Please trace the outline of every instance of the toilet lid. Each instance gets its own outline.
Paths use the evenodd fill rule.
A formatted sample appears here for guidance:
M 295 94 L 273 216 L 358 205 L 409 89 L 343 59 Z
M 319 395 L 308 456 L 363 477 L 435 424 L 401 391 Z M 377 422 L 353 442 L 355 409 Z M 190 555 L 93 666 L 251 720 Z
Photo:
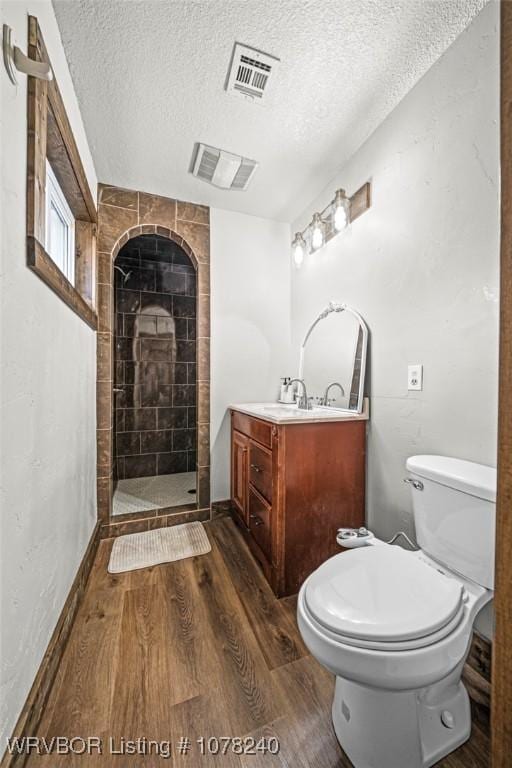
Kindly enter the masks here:
M 416 639 L 434 633 L 449 623 L 461 606 L 463 587 L 457 580 L 445 575 L 410 552 L 397 547 L 384 545 L 358 548 L 335 556 L 319 567 L 309 578 L 305 592 L 306 604 L 313 617 L 330 631 L 349 637 L 392 642 Z

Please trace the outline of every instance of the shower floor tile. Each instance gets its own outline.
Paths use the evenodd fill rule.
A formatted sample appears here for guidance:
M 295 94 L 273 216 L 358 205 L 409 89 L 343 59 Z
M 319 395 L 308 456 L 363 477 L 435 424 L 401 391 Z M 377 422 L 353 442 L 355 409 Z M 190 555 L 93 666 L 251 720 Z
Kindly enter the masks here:
M 196 502 L 196 493 L 189 493 L 188 491 L 196 488 L 196 472 L 192 472 L 137 478 L 131 478 L 118 481 L 113 500 L 113 516 L 118 515 L 188 504 Z

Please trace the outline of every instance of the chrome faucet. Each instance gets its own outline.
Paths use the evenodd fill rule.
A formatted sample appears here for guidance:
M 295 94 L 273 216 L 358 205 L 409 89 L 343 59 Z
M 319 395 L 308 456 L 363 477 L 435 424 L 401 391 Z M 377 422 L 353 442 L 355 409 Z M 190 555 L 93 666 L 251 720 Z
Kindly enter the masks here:
M 328 397 L 330 389 L 335 386 L 339 387 L 341 394 L 344 398 L 345 392 L 341 384 L 340 383 L 335 381 L 335 382 L 330 383 L 327 387 L 324 394 L 323 403 L 326 406 L 330 405 L 329 404 L 329 399 Z
M 312 406 L 311 402 L 307 395 L 306 385 L 303 379 L 298 378 L 290 379 L 289 385 L 290 385 L 296 382 L 302 384 L 302 394 L 298 401 L 298 408 L 304 410 L 311 410 Z

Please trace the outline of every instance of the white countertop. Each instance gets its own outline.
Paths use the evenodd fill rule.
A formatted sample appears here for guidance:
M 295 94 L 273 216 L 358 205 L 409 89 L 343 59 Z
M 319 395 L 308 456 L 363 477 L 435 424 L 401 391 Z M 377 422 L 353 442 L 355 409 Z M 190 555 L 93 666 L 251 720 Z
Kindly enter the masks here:
M 299 409 L 296 404 L 268 403 L 245 403 L 228 405 L 229 409 L 236 411 L 267 421 L 278 424 L 290 424 L 324 422 L 357 421 L 369 419 L 368 398 L 364 399 L 364 411 L 360 414 L 355 412 L 343 411 L 321 407 L 314 407 L 310 410 Z

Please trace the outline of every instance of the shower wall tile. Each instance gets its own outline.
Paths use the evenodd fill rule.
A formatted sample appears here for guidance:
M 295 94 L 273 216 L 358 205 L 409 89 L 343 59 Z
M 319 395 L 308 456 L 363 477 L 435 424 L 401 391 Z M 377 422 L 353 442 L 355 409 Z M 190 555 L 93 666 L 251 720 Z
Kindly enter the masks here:
M 185 362 L 176 362 L 173 367 L 174 375 L 174 384 L 188 384 L 188 364 Z
M 135 456 L 128 456 L 124 458 L 124 466 L 123 475 L 118 478 L 123 479 L 138 477 L 156 476 L 157 472 L 157 459 L 156 455 L 137 455 Z
M 125 431 L 125 416 L 126 410 L 118 408 L 115 412 L 115 430 L 116 434 Z
M 198 467 L 197 472 L 197 485 L 198 483 L 197 492 L 198 504 L 199 508 L 210 506 L 210 468 L 205 466 L 206 467 Z
M 187 286 L 189 275 L 185 273 L 173 272 L 172 265 L 162 264 L 156 272 L 153 272 L 153 276 L 156 287 L 151 290 L 173 294 L 182 295 L 188 295 Z
M 191 340 L 196 340 L 197 336 L 197 327 L 195 319 L 189 319 L 185 322 L 187 322 L 187 338 Z
M 196 257 L 199 262 L 208 261 L 209 257 L 210 243 L 210 235 L 209 226 L 202 224 L 198 224 L 194 222 L 180 221 L 180 230 L 183 237 L 193 250 Z
M 106 185 L 100 185 L 100 191 L 99 202 L 102 203 L 121 207 L 123 208 L 136 209 L 138 205 L 138 193 L 134 191 Z
M 112 261 L 110 253 L 98 253 L 97 258 L 98 279 L 98 283 L 105 284 L 110 286 L 112 282 Z
M 142 398 L 141 387 L 138 385 L 128 385 L 124 384 L 121 388 L 121 392 L 116 393 L 115 404 L 115 409 L 137 408 L 141 407 L 141 402 Z
M 190 407 L 186 409 L 187 415 L 187 427 L 196 429 L 197 419 L 197 407 Z
M 112 363 L 113 359 L 112 338 L 111 333 L 99 332 L 97 334 L 97 381 L 112 381 Z
M 159 361 L 172 363 L 175 359 L 176 349 L 174 340 L 165 340 L 154 338 L 141 338 L 141 360 L 146 361 Z
M 196 429 L 175 429 L 172 433 L 172 443 L 173 451 L 190 451 L 195 449 L 196 445 Z
M 197 453 L 194 451 L 189 451 L 187 455 L 188 455 L 188 467 L 187 471 L 191 472 L 195 472 L 196 471 L 197 463 Z
M 112 434 L 110 429 L 99 430 L 99 435 L 97 455 L 97 459 L 98 477 L 104 477 L 109 475 L 112 456 Z
M 187 363 L 187 384 L 195 385 L 197 380 L 197 367 L 195 362 L 193 363 Z M 195 351 L 195 345 L 194 348 Z
M 116 435 L 116 455 L 119 456 L 136 455 L 141 453 L 141 432 L 118 432 Z
M 115 383 L 122 391 L 116 396 L 115 445 L 118 478 L 125 478 L 179 472 L 194 471 L 197 461 L 196 404 L 196 272 L 184 251 L 173 241 L 148 235 L 132 239 L 121 249 L 115 263 L 121 270 L 115 269 Z
M 96 389 L 97 401 L 97 422 L 99 430 L 109 429 L 110 425 L 112 410 L 112 381 L 98 381 Z
M 177 201 L 177 219 L 185 221 L 195 222 L 200 224 L 209 225 L 209 207 L 198 205 L 191 203 L 181 201 Z
M 210 381 L 210 342 L 209 338 L 202 339 L 202 343 L 198 355 L 198 381 Z
M 198 389 L 197 406 L 197 420 L 199 424 L 204 423 L 210 423 L 210 383 L 206 381 L 199 381 L 197 385 Z
M 188 456 L 187 452 L 172 452 L 170 453 L 162 453 L 158 454 L 157 473 L 158 475 L 179 473 L 188 471 Z
M 115 285 L 116 289 L 139 291 L 147 291 L 151 292 L 155 290 L 156 281 L 154 268 L 150 265 L 142 267 L 136 266 L 130 262 L 124 262 L 123 270 L 124 276 L 118 269 L 114 269 L 115 275 Z M 119 259 L 116 264 L 119 265 Z
M 176 360 L 181 363 L 195 363 L 196 359 L 196 346 L 194 341 L 182 340 L 178 340 L 176 347 Z
M 145 431 L 140 433 L 141 439 L 140 452 L 144 454 L 147 453 L 154 453 L 170 451 L 172 450 L 173 434 L 173 430 L 163 430 L 159 431 Z
M 198 436 L 197 440 L 198 444 L 197 448 L 198 458 L 198 464 L 201 468 L 209 465 L 209 438 L 210 424 L 198 424 Z
M 97 300 L 98 310 L 98 332 L 109 332 L 111 325 L 111 314 L 112 310 L 111 303 L 111 293 L 110 286 L 103 284 L 98 284 Z
M 183 406 L 194 407 L 196 404 L 196 386 L 182 385 L 175 385 L 173 388 L 173 406 Z
M 162 309 L 170 315 L 173 315 L 173 296 L 167 293 L 147 292 L 141 292 L 140 297 L 141 309 L 146 310 L 146 314 L 163 314 Z
M 197 290 L 198 295 L 210 295 L 210 267 L 209 263 L 201 263 L 201 265 L 198 273 Z M 209 302 L 203 309 L 210 311 Z
M 180 408 L 161 408 L 155 409 L 157 416 L 157 427 L 159 430 L 178 429 L 185 429 L 189 424 L 189 413 L 195 409 L 182 407 Z
M 120 289 L 116 289 L 115 296 L 115 311 L 118 313 L 134 313 L 139 310 L 141 303 L 141 295 L 139 291 Z
M 181 317 L 194 318 L 196 315 L 196 301 L 194 297 L 184 296 L 173 296 L 173 315 L 176 317 Z
M 201 316 L 198 323 L 197 327 L 198 337 L 210 337 L 210 317 L 209 313 L 204 312 Z
M 156 335 L 160 338 L 187 338 L 187 321 L 182 319 L 176 319 L 172 317 L 166 317 L 156 316 Z
M 123 416 L 123 430 L 119 431 L 133 431 L 152 430 L 157 429 L 157 416 L 158 410 L 155 408 L 136 408 L 132 409 L 123 409 L 119 411 Z
M 101 252 L 111 252 L 119 237 L 127 230 L 137 225 L 138 216 L 137 211 L 124 208 L 100 204 L 98 207 L 98 217 L 101 222 L 101 225 L 98 230 L 97 250 Z
M 172 230 L 176 230 L 176 201 L 165 197 L 143 193 L 139 193 L 139 207 L 140 223 L 146 222 L 155 223 L 163 227 L 167 227 Z

